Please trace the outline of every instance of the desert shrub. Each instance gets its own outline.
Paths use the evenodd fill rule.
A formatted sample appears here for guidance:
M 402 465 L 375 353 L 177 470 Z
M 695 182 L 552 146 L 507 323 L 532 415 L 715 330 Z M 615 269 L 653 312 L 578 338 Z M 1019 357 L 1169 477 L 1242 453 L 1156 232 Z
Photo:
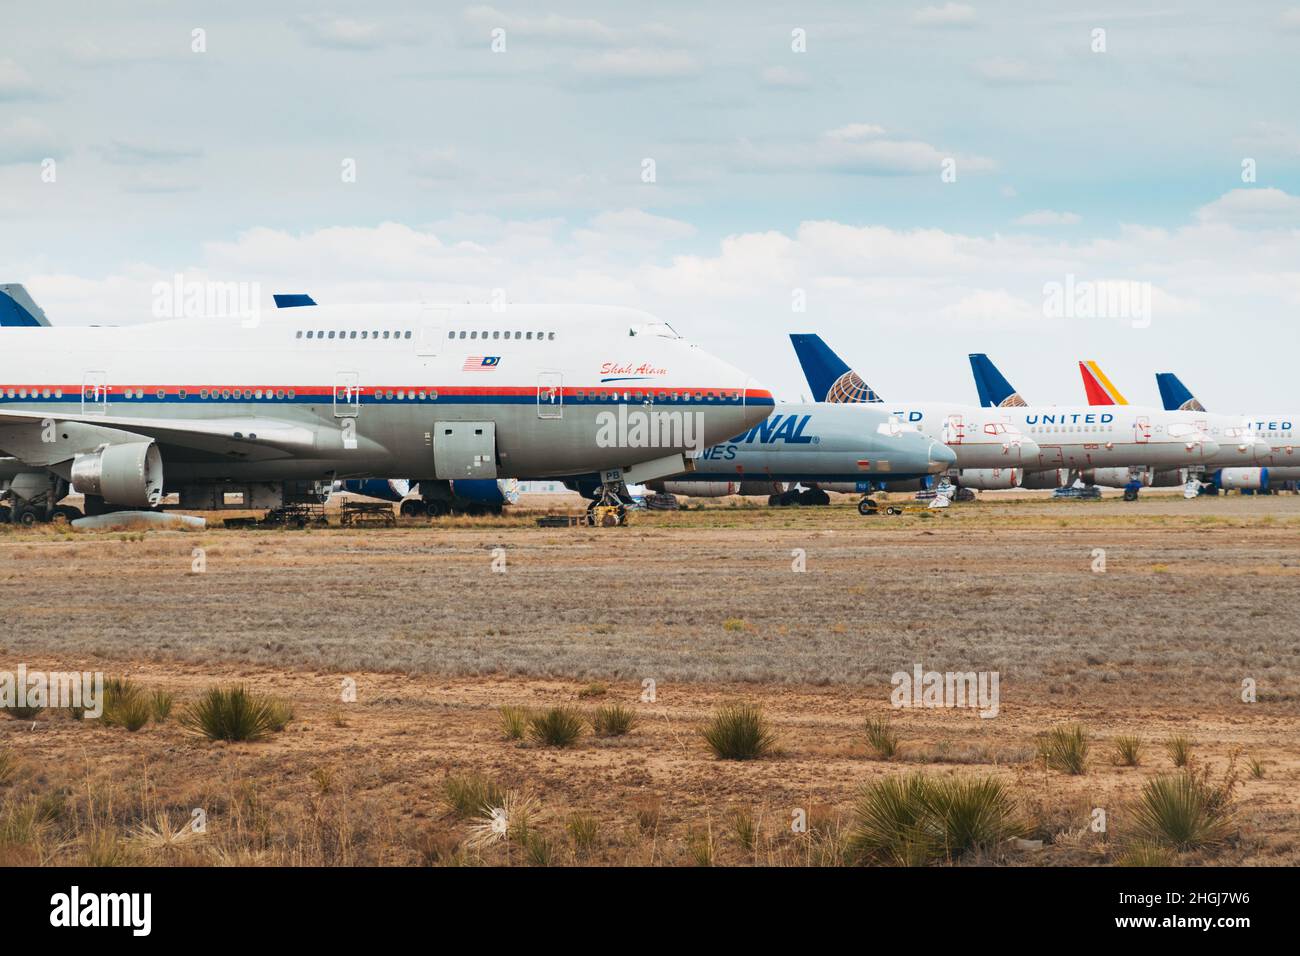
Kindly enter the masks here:
M 1135 767 L 1139 765 L 1143 748 L 1143 742 L 1141 736 L 1129 735 L 1116 736 L 1113 742 L 1113 751 L 1112 760 L 1116 765 Z
M 777 740 L 759 706 L 741 703 L 722 706 L 700 732 L 708 745 L 718 759 L 742 760 L 755 759 L 767 756 L 775 751 Z
M 1070 724 L 1054 728 L 1041 736 L 1038 745 L 1038 754 L 1048 768 L 1074 775 L 1086 774 L 1089 744 L 1085 730 L 1080 724 Z
M 1166 751 L 1176 768 L 1185 768 L 1190 764 L 1192 757 L 1192 750 L 1194 743 L 1189 737 L 1182 735 L 1173 735 L 1166 742 Z
M 160 689 L 154 691 L 150 698 L 150 707 L 152 719 L 156 723 L 163 723 L 168 719 L 172 712 L 174 705 L 174 694 Z
M 555 707 L 529 717 L 528 735 L 533 742 L 546 746 L 566 748 L 574 745 L 582 734 L 584 727 L 584 721 L 580 713 L 572 709 L 561 707 Z
M 483 811 L 484 807 L 499 807 L 505 799 L 506 790 L 500 784 L 481 775 L 473 774 L 465 776 L 450 776 L 445 779 L 443 785 L 443 794 L 444 802 L 458 817 L 465 818 L 477 816 Z
M 741 847 L 749 852 L 753 852 L 757 846 L 759 833 L 758 827 L 752 812 L 747 808 L 736 808 L 731 812 L 729 820 L 732 831 Z
M 888 718 L 868 718 L 865 724 L 865 731 L 868 744 L 880 759 L 891 760 L 897 753 L 899 740 L 897 732 L 893 729 Z
M 1231 784 L 1217 788 L 1211 785 L 1206 777 L 1185 770 L 1179 774 L 1163 775 L 1150 780 L 1144 786 L 1135 811 L 1136 830 L 1139 842 L 1154 844 L 1181 851 L 1216 845 L 1223 842 L 1231 830 Z
M 236 741 L 259 741 L 284 726 L 288 705 L 254 693 L 241 686 L 226 688 L 212 687 L 196 701 L 188 705 L 177 720 L 186 730 L 213 740 Z
M 137 731 L 147 723 L 152 715 L 151 702 L 141 687 L 128 679 L 122 678 L 114 678 L 106 681 L 103 690 L 101 722 L 105 726 L 121 726 L 131 732 Z
M 575 812 L 568 817 L 566 828 L 576 853 L 581 855 L 589 852 L 595 845 L 599 832 L 599 824 L 597 819 L 589 814 Z
M 1175 861 L 1175 854 L 1168 848 L 1143 842 L 1132 845 L 1123 850 L 1116 860 L 1116 865 L 1124 867 L 1167 867 L 1173 865 Z
M 578 695 L 579 699 L 585 699 L 601 697 L 605 696 L 608 690 L 608 686 L 602 682 L 594 682 L 587 685 L 578 691 Z
M 630 732 L 636 722 L 636 715 L 632 709 L 619 704 L 610 704 L 598 708 L 592 713 L 591 722 L 594 731 L 597 735 L 607 737 L 622 736 Z
M 526 708 L 511 706 L 501 706 L 499 710 L 500 723 L 503 735 L 509 740 L 522 740 L 525 735 L 530 712 Z
M 954 858 L 978 849 L 992 847 L 1025 831 L 1015 817 L 1015 803 L 1005 785 L 993 777 L 937 779 L 921 775 L 887 777 L 866 786 L 855 801 L 847 848 L 860 861 L 907 865 L 919 865 Z

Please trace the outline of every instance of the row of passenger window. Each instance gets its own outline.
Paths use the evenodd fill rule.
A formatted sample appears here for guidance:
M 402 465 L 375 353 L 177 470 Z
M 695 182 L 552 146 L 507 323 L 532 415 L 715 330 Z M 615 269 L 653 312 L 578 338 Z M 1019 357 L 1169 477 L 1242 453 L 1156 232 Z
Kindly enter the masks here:
M 412 338 L 412 331 L 368 330 L 327 330 L 297 330 L 296 339 L 342 339 L 399 340 Z
M 480 333 L 476 330 L 453 330 L 448 332 L 447 339 L 472 340 L 477 339 L 537 341 L 547 340 L 551 341 L 555 340 L 556 332 L 508 331 L 494 330 L 490 332 L 485 330 Z

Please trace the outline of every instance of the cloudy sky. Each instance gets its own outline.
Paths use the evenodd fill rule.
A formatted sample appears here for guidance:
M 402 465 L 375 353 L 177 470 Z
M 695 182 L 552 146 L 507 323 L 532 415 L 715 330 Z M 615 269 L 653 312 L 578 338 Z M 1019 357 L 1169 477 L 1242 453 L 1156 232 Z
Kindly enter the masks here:
M 1294 371 L 1300 327 L 1300 4 L 996 2 L 643 4 L 379 2 L 331 10 L 301 3 L 46 4 L 8 22 L 0 67 L 0 281 L 23 281 L 57 324 L 147 321 L 155 283 L 172 279 L 257 282 L 263 293 L 307 290 L 323 302 L 439 300 L 589 302 L 645 307 L 793 399 L 806 392 L 785 333 L 817 330 L 886 397 L 975 400 L 965 354 L 986 350 L 1033 402 L 1081 402 L 1076 359 L 1096 357 L 1131 401 L 1156 402 L 1153 371 L 1175 369 L 1206 403 L 1224 411 L 1295 408 Z M 1048 288 L 1070 282 L 1078 289 L 1145 289 L 1150 317 L 1052 313 Z

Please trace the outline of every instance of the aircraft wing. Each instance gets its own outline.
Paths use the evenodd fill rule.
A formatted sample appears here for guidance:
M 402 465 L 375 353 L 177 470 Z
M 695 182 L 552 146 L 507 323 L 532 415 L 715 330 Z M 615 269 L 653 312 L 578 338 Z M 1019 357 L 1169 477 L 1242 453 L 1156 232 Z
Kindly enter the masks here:
M 1 411 L 0 416 L 0 452 L 26 459 L 21 450 L 31 445 L 30 438 L 17 441 L 4 433 L 12 426 L 40 426 L 44 421 L 72 422 L 97 428 L 109 429 L 154 439 L 158 444 L 248 461 L 262 461 L 314 453 L 317 449 L 316 430 L 296 424 L 258 416 L 218 419 L 157 419 L 91 414 L 57 414 L 27 411 Z

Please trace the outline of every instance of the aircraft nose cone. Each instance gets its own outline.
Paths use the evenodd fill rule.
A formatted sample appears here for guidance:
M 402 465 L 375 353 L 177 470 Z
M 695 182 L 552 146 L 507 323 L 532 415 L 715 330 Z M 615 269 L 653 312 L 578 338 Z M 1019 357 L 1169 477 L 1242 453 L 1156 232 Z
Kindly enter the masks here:
M 1022 463 L 1036 463 L 1040 454 L 1040 449 L 1038 443 L 1028 436 L 1022 436 L 1018 443 L 1012 444 L 1009 453 L 1012 457 Z
M 754 379 L 747 378 L 742 391 L 742 401 L 744 428 L 749 428 L 761 422 L 771 414 L 775 405 L 774 397 L 770 391 Z
M 937 442 L 932 442 L 929 449 L 929 462 L 928 471 L 932 474 L 944 473 L 956 464 L 957 456 L 947 445 Z

